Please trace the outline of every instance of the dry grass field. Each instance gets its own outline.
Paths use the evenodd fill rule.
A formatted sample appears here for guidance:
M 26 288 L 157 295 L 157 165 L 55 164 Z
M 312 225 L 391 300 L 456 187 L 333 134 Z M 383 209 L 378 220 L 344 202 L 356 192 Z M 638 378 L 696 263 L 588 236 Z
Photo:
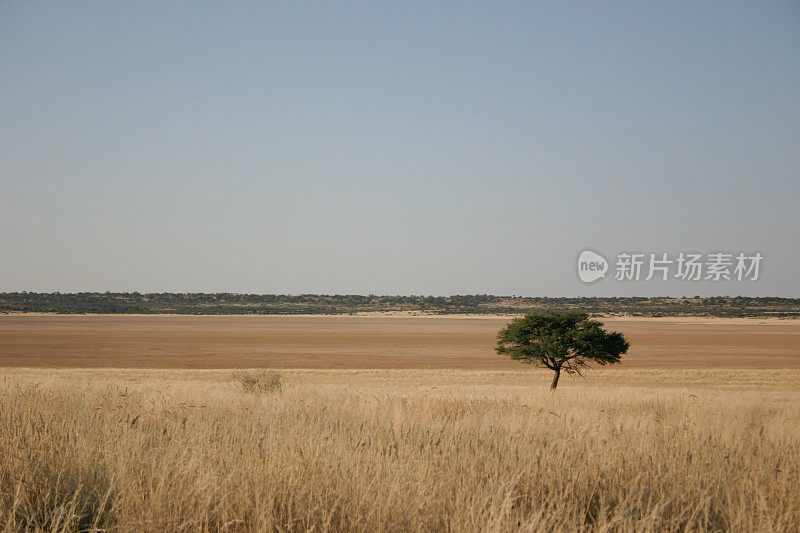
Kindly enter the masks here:
M 481 319 L 430 319 L 205 317 L 0 317 L 0 453 L 0 531 L 800 531 L 800 377 L 797 321 L 608 321 L 609 328 L 625 331 L 634 346 L 627 367 L 589 371 L 585 377 L 565 376 L 555 394 L 548 392 L 549 373 L 506 362 L 491 353 L 494 333 L 505 321 Z M 261 374 L 243 367 L 292 366 L 302 367 Z
M 281 388 L 263 393 L 246 393 L 232 378 L 233 371 L 7 369 L 0 385 L 0 530 L 97 531 L 231 530 L 318 531 L 582 531 L 796 531 L 800 522 L 800 371 L 697 370 L 597 370 L 584 379 L 568 376 L 555 394 L 547 392 L 548 374 L 540 371 L 390 370 L 283 370 Z

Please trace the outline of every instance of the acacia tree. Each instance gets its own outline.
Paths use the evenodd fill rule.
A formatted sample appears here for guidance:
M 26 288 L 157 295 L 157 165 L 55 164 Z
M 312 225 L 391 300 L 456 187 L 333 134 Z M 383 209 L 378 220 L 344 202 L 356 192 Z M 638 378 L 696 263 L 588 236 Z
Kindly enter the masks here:
M 550 389 L 556 389 L 562 370 L 568 373 L 578 373 L 591 362 L 601 365 L 619 363 L 622 354 L 627 352 L 629 344 L 620 332 L 606 332 L 601 322 L 590 319 L 586 313 L 568 311 L 566 312 L 532 312 L 520 318 L 515 319 L 499 332 L 496 350 L 498 354 L 508 356 L 512 359 L 553 370 L 555 374 Z

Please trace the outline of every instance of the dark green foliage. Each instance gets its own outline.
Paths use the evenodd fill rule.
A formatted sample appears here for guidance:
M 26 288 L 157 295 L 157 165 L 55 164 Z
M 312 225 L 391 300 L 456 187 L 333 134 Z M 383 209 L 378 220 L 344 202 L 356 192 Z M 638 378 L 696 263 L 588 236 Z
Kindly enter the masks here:
M 564 312 L 533 312 L 514 320 L 498 333 L 497 353 L 525 363 L 547 368 L 555 372 L 552 388 L 556 388 L 561 370 L 570 373 L 580 373 L 580 369 L 592 362 L 602 365 L 618 363 L 622 355 L 627 352 L 629 345 L 621 333 L 604 331 L 602 323 L 589 318 L 588 314 L 574 311 Z
M 14 293 L 0 293 L 0 313 L 19 312 L 62 313 L 66 314 L 127 313 L 154 314 L 341 314 L 382 311 L 415 311 L 438 314 L 515 314 L 533 311 L 559 311 L 574 310 L 590 313 L 641 316 L 788 317 L 800 317 L 800 299 L 732 297 L 692 298 L 637 297 L 623 298 L 561 298 L 473 295 L 456 295 L 445 297 L 423 296 L 331 295 L 270 295 L 223 293 L 206 294 L 202 293 L 43 293 L 18 292 Z

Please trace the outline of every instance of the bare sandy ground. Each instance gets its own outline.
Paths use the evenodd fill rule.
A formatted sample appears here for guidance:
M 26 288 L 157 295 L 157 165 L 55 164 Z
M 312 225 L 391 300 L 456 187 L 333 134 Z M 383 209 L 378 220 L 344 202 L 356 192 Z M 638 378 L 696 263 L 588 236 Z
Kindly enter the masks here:
M 0 320 L 0 367 L 79 368 L 122 368 L 201 369 L 251 367 L 338 369 L 394 368 L 503 370 L 520 369 L 520 364 L 497 356 L 493 351 L 497 331 L 509 321 L 509 317 L 475 316 L 442 317 L 372 316 L 252 316 L 98 315 L 76 316 L 40 315 L 1 315 Z M 760 369 L 800 368 L 800 321 L 769 319 L 711 319 L 705 318 L 651 319 L 614 317 L 602 319 L 610 329 L 625 333 L 632 347 L 621 368 L 687 369 L 698 368 L 729 368 Z

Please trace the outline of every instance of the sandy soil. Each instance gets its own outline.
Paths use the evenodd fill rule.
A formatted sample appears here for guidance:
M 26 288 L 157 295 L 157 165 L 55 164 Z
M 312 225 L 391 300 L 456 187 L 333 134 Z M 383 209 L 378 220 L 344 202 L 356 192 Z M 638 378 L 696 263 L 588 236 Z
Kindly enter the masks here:
M 349 316 L 131 316 L 109 315 L 102 316 L 0 315 L 0 366 L 56 368 L 227 368 L 260 366 L 286 368 L 448 368 L 471 369 L 520 369 L 520 364 L 497 356 L 493 351 L 496 333 L 510 319 L 494 317 L 460 317 L 456 318 Z M 633 346 L 621 366 L 625 368 L 748 368 L 759 369 L 800 368 L 800 320 L 726 319 L 644 319 L 615 317 L 604 319 L 610 329 L 624 332 Z

